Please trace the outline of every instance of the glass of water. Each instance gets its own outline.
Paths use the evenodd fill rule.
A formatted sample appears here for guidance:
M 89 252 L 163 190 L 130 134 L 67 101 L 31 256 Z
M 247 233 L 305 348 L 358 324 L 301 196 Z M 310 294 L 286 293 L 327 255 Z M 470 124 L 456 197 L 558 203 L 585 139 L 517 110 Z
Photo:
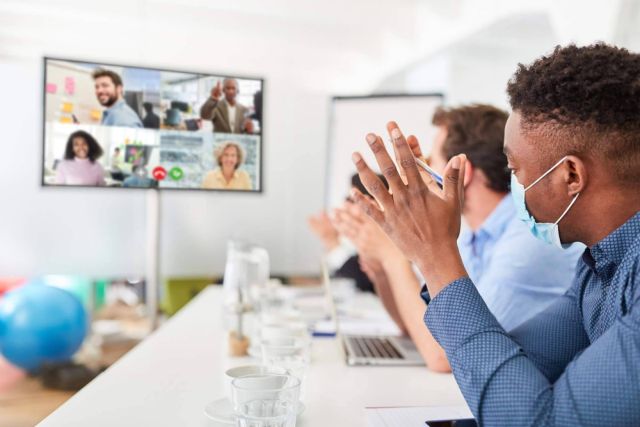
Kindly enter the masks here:
M 268 374 L 258 374 L 235 378 L 232 382 L 232 398 L 238 427 L 295 427 L 300 391 L 300 380 L 292 375 Z
M 272 367 L 278 367 L 286 369 L 292 375 L 296 377 L 303 383 L 310 363 L 311 347 L 311 340 L 307 337 L 303 338 L 297 337 L 284 337 L 279 337 L 270 338 L 261 340 L 262 361 L 264 365 Z M 304 389 L 300 392 L 304 396 Z

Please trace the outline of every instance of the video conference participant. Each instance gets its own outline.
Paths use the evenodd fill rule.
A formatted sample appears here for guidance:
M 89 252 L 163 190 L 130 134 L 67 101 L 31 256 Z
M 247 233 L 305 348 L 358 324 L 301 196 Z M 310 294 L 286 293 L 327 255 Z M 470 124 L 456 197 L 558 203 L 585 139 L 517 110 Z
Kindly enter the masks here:
M 464 152 L 468 158 L 464 186 L 464 204 L 461 213 L 469 227 L 456 240 L 464 266 L 490 311 L 505 330 L 511 330 L 543 310 L 566 291 L 570 285 L 581 250 L 579 246 L 566 250 L 544 244 L 532 236 L 526 225 L 519 220 L 509 193 L 510 174 L 507 169 L 507 160 L 503 151 L 504 129 L 508 116 L 506 112 L 488 105 L 471 105 L 455 108 L 437 110 L 432 121 L 436 128 L 430 163 L 436 171 L 443 172 L 448 160 Z M 395 303 L 398 308 L 391 308 L 389 312 L 399 312 L 404 323 L 402 327 L 410 333 L 430 368 L 437 371 L 448 371 L 449 367 L 443 350 L 433 339 L 421 320 L 425 305 L 416 296 L 421 286 L 413 273 L 410 263 L 372 220 L 363 215 L 355 208 L 341 210 L 336 217 L 339 226 L 351 234 L 365 264 L 364 269 L 374 276 L 373 281 L 378 288 L 389 286 L 394 297 L 385 307 Z M 415 156 L 422 157 L 416 138 L 408 137 Z M 382 297 L 390 292 L 379 292 Z
M 136 112 L 130 107 L 126 103 L 123 97 L 124 89 L 121 77 L 116 73 L 110 70 L 102 69 L 98 69 L 92 73 L 95 84 L 95 92 L 98 102 L 107 109 L 103 111 L 101 124 L 107 126 L 136 127 L 143 127 L 142 121 Z
M 144 128 L 156 129 L 160 129 L 160 117 L 153 112 L 153 105 L 149 102 L 143 103 L 143 107 L 145 111 L 145 116 L 142 121 Z
M 92 135 L 85 131 L 79 130 L 70 135 L 67 142 L 64 155 L 64 160 L 58 163 L 56 170 L 56 175 L 55 180 L 56 184 L 73 185 L 105 186 L 104 169 L 96 160 L 102 156 L 103 150 Z
M 253 122 L 247 117 L 248 113 L 248 108 L 238 103 L 236 99 L 238 92 L 238 83 L 236 79 L 230 78 L 224 78 L 222 86 L 219 81 L 211 91 L 211 96 L 202 106 L 200 112 L 201 119 L 211 120 L 214 128 L 214 132 L 225 133 L 253 133 Z M 224 91 L 224 99 L 221 98 Z
M 157 187 L 158 182 L 153 179 L 149 178 L 147 170 L 145 166 L 141 165 L 138 165 L 133 167 L 131 175 L 124 179 L 123 183 L 123 187 L 142 188 L 146 188 Z
M 205 189 L 251 190 L 252 186 L 250 176 L 246 171 L 239 169 L 243 163 L 245 158 L 245 153 L 241 146 L 234 142 L 226 142 L 214 150 L 214 157 L 219 167 L 209 172 L 205 175 L 202 186 Z
M 525 220 L 535 236 L 550 244 L 565 245 L 576 242 L 587 244 L 569 291 L 537 316 L 508 334 L 489 311 L 465 269 L 455 241 L 459 232 L 466 161 L 463 155 L 453 157 L 446 168 L 444 191 L 440 192 L 422 182 L 409 146 L 395 123 L 387 125 L 409 182 L 404 186 L 380 138 L 372 134 L 366 137 L 394 193 L 381 192 L 382 185 L 357 152 L 352 157 L 365 184 L 381 205 L 382 209 L 356 193 L 353 197 L 385 231 L 404 254 L 419 266 L 429 288 L 422 294 L 428 305 L 424 320 L 435 338 L 445 349 L 457 381 L 476 419 L 482 425 L 530 425 L 545 426 L 586 425 L 640 425 L 640 388 L 636 379 L 640 376 L 640 144 L 640 97 L 638 91 L 640 56 L 609 45 L 597 44 L 585 47 L 559 47 L 527 66 L 521 65 L 507 86 L 512 110 L 505 130 L 505 149 L 512 174 L 512 191 L 520 219 Z

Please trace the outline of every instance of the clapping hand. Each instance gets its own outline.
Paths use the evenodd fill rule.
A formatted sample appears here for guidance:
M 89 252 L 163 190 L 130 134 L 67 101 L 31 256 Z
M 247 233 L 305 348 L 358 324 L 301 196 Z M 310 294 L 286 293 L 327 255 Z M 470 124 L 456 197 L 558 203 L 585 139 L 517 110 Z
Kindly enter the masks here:
M 422 177 L 417 167 L 412 149 L 395 122 L 390 122 L 387 126 L 393 145 L 398 167 L 394 163 L 386 149 L 380 136 L 370 133 L 366 138 L 370 148 L 374 154 L 379 167 L 389 184 L 391 191 L 387 191 L 382 182 L 370 168 L 359 153 L 354 153 L 352 159 L 364 185 L 378 203 L 374 202 L 355 189 L 352 192 L 352 198 L 364 212 L 376 222 L 408 259 L 417 264 L 428 283 L 432 298 L 446 285 L 456 279 L 466 275 L 457 247 L 456 241 L 460 231 L 463 200 L 463 181 L 466 159 L 464 155 L 455 156 L 449 162 L 444 172 L 444 188 L 440 191 L 430 177 Z M 405 177 L 405 182 L 401 176 L 399 168 Z
M 362 209 L 356 204 L 349 202 L 345 202 L 342 207 L 334 210 L 332 221 L 339 233 L 351 241 L 356 248 L 360 257 L 376 261 L 380 264 L 386 258 L 395 254 L 398 250 L 390 239 L 374 221 L 363 213 Z
M 333 249 L 339 245 L 339 234 L 326 213 L 323 211 L 308 218 L 308 224 L 312 231 L 322 242 L 326 250 L 329 251 Z

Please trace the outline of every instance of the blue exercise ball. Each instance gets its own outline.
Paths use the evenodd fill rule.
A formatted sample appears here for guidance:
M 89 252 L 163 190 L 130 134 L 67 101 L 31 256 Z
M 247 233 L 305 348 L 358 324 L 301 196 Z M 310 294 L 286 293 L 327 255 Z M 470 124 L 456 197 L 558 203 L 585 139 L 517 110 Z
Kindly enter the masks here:
M 88 316 L 81 302 L 69 292 L 55 287 L 46 285 L 36 281 L 6 293 L 0 301 L 0 353 L 13 364 L 31 372 L 37 371 L 43 362 L 60 362 L 69 360 L 81 345 L 88 330 Z

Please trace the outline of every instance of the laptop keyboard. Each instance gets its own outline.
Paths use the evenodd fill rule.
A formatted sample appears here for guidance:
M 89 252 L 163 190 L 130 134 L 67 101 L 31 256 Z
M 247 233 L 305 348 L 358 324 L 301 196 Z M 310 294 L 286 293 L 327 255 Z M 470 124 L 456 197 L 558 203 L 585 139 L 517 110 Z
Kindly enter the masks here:
M 382 359 L 403 359 L 404 357 L 400 354 L 392 343 L 387 338 L 355 336 L 350 336 L 345 338 L 348 339 L 357 357 L 377 358 Z

